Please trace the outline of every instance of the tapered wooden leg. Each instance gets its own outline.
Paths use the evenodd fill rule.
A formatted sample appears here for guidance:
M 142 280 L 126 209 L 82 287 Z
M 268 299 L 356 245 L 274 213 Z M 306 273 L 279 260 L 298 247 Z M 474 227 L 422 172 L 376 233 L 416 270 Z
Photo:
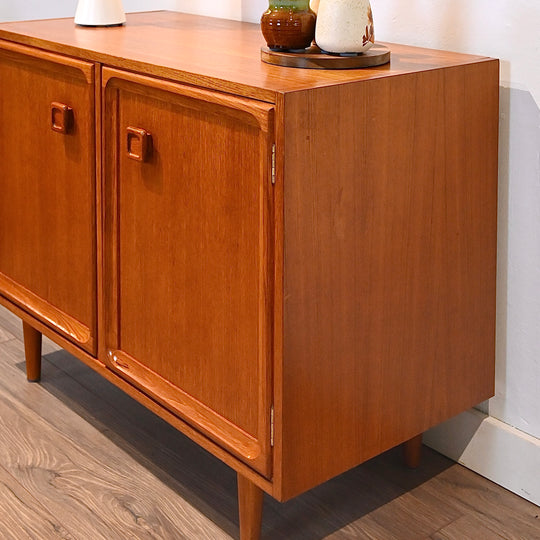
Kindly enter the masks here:
M 421 456 L 422 440 L 422 434 L 421 434 L 403 443 L 403 451 L 404 461 L 407 467 L 414 469 L 420 465 Z
M 249 480 L 238 473 L 238 489 L 239 511 L 240 533 L 240 540 L 259 540 L 261 531 L 263 500 L 263 491 Z
M 38 382 L 41 377 L 41 356 L 42 334 L 27 323 L 23 321 L 23 330 L 25 350 L 27 378 L 29 382 Z

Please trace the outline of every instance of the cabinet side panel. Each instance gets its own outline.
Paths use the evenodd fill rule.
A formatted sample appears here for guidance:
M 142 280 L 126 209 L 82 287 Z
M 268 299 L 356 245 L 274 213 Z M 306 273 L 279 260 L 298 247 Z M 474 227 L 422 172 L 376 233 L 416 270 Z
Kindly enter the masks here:
M 492 395 L 494 376 L 498 98 L 498 61 L 486 61 L 477 64 L 287 95 L 285 99 L 284 246 L 284 334 L 282 428 L 281 500 L 296 495 L 412 437 Z

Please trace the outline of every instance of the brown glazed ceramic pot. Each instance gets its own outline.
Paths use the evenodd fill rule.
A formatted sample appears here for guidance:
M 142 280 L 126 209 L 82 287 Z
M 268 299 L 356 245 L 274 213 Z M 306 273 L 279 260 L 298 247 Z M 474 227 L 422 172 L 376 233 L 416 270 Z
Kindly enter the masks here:
M 277 50 L 305 49 L 310 46 L 314 38 L 315 30 L 316 14 L 309 8 L 309 0 L 270 0 L 268 10 L 262 15 L 261 22 L 261 29 L 264 37 L 270 49 Z

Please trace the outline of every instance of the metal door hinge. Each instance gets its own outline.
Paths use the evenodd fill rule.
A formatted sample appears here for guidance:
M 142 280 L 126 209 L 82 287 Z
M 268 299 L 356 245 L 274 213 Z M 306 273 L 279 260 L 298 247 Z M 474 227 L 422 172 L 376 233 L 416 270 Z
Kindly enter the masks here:
M 274 143 L 272 146 L 271 167 L 271 178 L 272 184 L 274 184 L 275 186 L 276 180 L 276 146 Z
M 270 413 L 270 442 L 272 448 L 274 445 L 274 406 L 272 405 Z

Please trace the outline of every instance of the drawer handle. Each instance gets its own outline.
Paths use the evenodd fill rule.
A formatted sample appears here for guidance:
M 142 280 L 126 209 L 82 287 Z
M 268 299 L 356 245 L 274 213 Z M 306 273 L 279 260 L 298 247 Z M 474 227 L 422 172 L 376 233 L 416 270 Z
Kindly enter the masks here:
M 74 122 L 73 109 L 67 105 L 57 102 L 51 102 L 51 129 L 56 132 L 66 134 L 70 132 L 73 128 Z
M 128 127 L 127 130 L 127 147 L 128 157 L 136 161 L 143 162 L 148 161 L 151 156 L 153 147 L 151 134 L 145 130 L 140 128 Z

